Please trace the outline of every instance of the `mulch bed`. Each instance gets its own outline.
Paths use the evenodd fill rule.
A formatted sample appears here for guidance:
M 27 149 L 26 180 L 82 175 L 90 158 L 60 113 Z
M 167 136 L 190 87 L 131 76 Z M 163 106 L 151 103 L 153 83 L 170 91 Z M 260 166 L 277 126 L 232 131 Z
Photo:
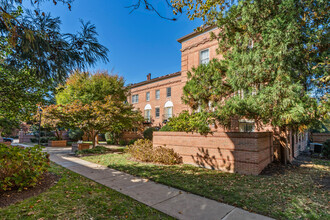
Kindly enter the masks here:
M 39 184 L 32 188 L 27 188 L 29 189 L 25 190 L 19 192 L 18 190 L 14 190 L 3 192 L 0 193 L 0 208 L 2 208 L 21 201 L 31 197 L 36 196 L 44 192 L 52 186 L 56 184 L 60 178 L 58 175 L 48 172 L 46 174 L 45 172 L 43 179 L 41 180 Z

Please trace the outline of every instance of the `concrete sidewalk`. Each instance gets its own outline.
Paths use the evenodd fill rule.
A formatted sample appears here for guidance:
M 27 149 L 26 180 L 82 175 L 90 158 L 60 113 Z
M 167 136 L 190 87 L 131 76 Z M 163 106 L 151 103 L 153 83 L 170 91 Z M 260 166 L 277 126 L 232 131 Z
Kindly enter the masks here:
M 185 219 L 189 220 L 198 219 L 208 220 L 217 219 L 236 220 L 240 219 L 253 220 L 261 220 L 271 219 L 271 218 L 248 212 L 239 208 L 225 204 L 186 192 L 167 186 L 150 181 L 146 179 L 137 177 L 100 165 L 83 160 L 69 155 L 70 149 L 47 148 L 47 150 L 50 154 L 50 160 L 70 170 L 88 178 L 117 191 L 137 200 L 138 201 L 178 219 Z

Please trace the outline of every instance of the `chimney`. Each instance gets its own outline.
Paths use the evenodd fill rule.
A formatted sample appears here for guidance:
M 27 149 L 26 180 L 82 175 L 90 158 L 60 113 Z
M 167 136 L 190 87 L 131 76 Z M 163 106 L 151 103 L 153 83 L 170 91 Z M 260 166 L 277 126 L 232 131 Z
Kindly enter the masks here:
M 151 74 L 150 72 L 147 76 L 147 81 L 150 81 L 151 79 Z

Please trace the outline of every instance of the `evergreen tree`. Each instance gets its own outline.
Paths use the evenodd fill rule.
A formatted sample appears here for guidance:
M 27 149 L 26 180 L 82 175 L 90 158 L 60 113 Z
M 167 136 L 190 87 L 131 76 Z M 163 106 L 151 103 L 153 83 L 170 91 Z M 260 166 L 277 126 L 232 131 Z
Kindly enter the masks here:
M 216 109 L 218 120 L 221 124 L 228 125 L 231 118 L 236 117 L 253 119 L 261 126 L 269 123 L 279 132 L 282 149 L 282 158 L 285 164 L 288 158 L 289 148 L 287 135 L 289 129 L 305 129 L 322 118 L 329 116 L 329 79 L 328 70 L 329 42 L 329 1 L 263 0 L 255 1 L 239 1 L 238 5 L 233 5 L 228 11 L 217 13 L 216 24 L 221 30 L 218 36 L 213 36 L 219 40 L 218 52 L 224 55 L 224 60 L 211 62 L 208 66 L 200 66 L 194 69 L 186 86 L 184 99 L 186 103 L 195 103 L 191 106 L 196 108 L 196 103 L 205 105 L 206 101 L 211 100 Z M 195 89 L 197 84 L 200 89 Z

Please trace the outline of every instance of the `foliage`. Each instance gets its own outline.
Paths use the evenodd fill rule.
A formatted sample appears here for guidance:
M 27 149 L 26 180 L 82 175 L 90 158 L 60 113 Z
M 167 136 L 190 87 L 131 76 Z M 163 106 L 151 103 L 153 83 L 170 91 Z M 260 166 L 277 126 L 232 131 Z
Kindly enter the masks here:
M 19 122 L 20 121 L 7 118 L 1 118 L 0 116 L 0 136 L 6 136 L 11 135 L 14 129 L 18 129 L 19 127 Z
M 182 158 L 176 153 L 175 153 L 173 149 L 170 149 L 159 146 L 160 147 L 153 147 L 152 141 L 147 139 L 142 139 L 135 141 L 133 145 L 128 146 L 127 151 L 132 157 L 138 160 L 146 162 L 163 163 L 161 164 L 171 165 L 178 164 L 182 163 Z
M 173 131 L 173 128 L 167 124 L 163 126 L 159 131 Z
M 3 144 L 0 144 L 0 191 L 5 191 L 17 188 L 17 189 L 22 190 L 26 188 L 35 186 L 40 180 L 40 179 L 47 170 L 49 166 L 49 157 L 47 153 L 42 152 L 42 147 L 38 146 L 27 148 L 23 148 L 15 146 L 7 146 Z
M 95 148 L 89 149 L 79 150 L 75 152 L 76 155 L 80 155 L 93 154 L 104 154 L 111 151 L 112 150 L 102 146 L 96 146 Z
M 72 69 L 81 68 L 83 69 L 92 66 L 99 60 L 106 62 L 108 61 L 107 54 L 108 50 L 98 42 L 96 29 L 94 25 L 82 22 L 81 30 L 75 34 L 67 33 L 62 33 L 60 26 L 61 22 L 58 17 L 54 18 L 36 8 L 34 12 L 22 9 L 23 1 L 13 0 L 13 1 L 0 1 L 1 12 L 0 15 L 0 30 L 1 34 L 0 41 L 0 84 L 2 85 L 0 89 L 0 117 L 29 119 L 31 112 L 36 112 L 36 105 L 41 103 L 45 105 L 52 103 L 53 91 L 57 84 L 63 82 Z M 35 1 L 34 5 L 41 1 Z
M 323 118 L 329 117 L 329 88 L 327 83 L 330 79 L 327 75 L 328 69 L 327 63 L 329 39 L 328 25 L 329 21 L 329 5 L 328 1 L 261 0 L 257 1 L 239 1 L 223 13 L 219 13 L 214 17 L 216 25 L 221 29 L 218 35 L 211 35 L 219 41 L 218 53 L 222 54 L 224 59 L 212 62 L 207 65 L 202 65 L 192 70 L 188 75 L 189 80 L 184 89 L 184 101 L 195 109 L 200 105 L 206 112 L 209 108 L 205 103 L 210 103 L 212 108 L 215 108 L 214 117 L 219 123 L 228 127 L 232 118 L 254 119 L 258 126 L 265 125 L 271 125 L 280 130 L 280 140 L 284 161 L 288 158 L 289 147 L 286 134 L 289 128 L 303 130 L 312 125 Z M 212 6 L 221 6 L 221 2 L 212 2 Z M 210 7 L 207 2 L 204 7 Z M 199 2 L 202 6 L 205 2 Z M 207 12 L 211 14 L 217 11 Z
M 323 148 L 322 153 L 325 158 L 330 159 L 330 139 L 326 140 L 323 144 Z
M 131 217 L 141 219 L 174 219 L 152 208 L 116 191 L 60 166 L 52 163 L 49 171 L 60 178 L 55 185 L 38 195 L 22 201 L 0 209 L 1 219 L 60 219 L 64 216 L 68 219 L 89 219 L 92 215 L 94 219 L 125 219 Z
M 171 128 L 171 131 L 192 132 L 197 132 L 203 134 L 207 134 L 211 132 L 210 126 L 208 125 L 212 123 L 212 121 L 209 117 L 211 116 L 205 112 L 200 112 L 189 114 L 189 112 L 188 111 L 184 111 L 175 117 L 172 117 L 166 125 L 170 128 Z
M 133 106 L 126 102 L 126 96 L 128 88 L 124 86 L 124 79 L 115 75 L 111 75 L 106 72 L 100 72 L 93 74 L 77 71 L 69 77 L 65 85 L 58 88 L 59 92 L 56 97 L 57 99 L 58 105 L 54 105 L 48 108 L 53 109 L 51 113 L 62 122 L 65 122 L 67 127 L 75 128 L 79 128 L 92 137 L 93 147 L 95 147 L 95 139 L 98 134 L 108 132 L 115 134 L 120 134 L 123 130 L 135 127 L 141 123 L 143 119 L 141 113 L 133 109 Z
M 132 106 L 119 100 L 114 99 L 111 95 L 103 101 L 95 101 L 90 104 L 84 104 L 79 101 L 75 101 L 74 103 L 65 105 L 58 105 L 51 107 L 56 109 L 56 116 L 60 121 L 64 121 L 68 123 L 69 127 L 75 128 L 77 127 L 82 130 L 86 133 L 90 133 L 92 138 L 93 143 L 93 147 L 95 147 L 95 139 L 98 134 L 111 130 L 118 127 L 129 128 L 133 127 L 134 123 L 138 123 L 142 121 L 142 117 L 139 113 L 134 111 Z
M 58 87 L 56 97 L 57 104 L 69 104 L 74 102 L 78 100 L 85 104 L 90 104 L 94 101 L 104 101 L 106 97 L 110 95 L 114 97 L 118 100 L 125 101 L 127 97 L 128 91 L 128 87 L 125 87 L 125 82 L 123 78 L 116 75 L 112 75 L 105 71 L 99 71 L 93 74 L 89 72 L 82 72 L 78 70 L 74 71 L 67 80 L 65 84 Z
M 158 131 L 158 128 L 154 127 L 150 127 L 146 129 L 145 130 L 143 133 L 144 138 L 150 140 L 154 139 L 153 138 L 153 133 L 154 131 Z
M 328 219 L 329 215 L 328 204 L 329 196 L 324 179 L 329 175 L 330 165 L 329 160 L 315 160 L 309 161 L 304 165 L 299 166 L 277 167 L 280 165 L 272 164 L 276 167 L 270 175 L 242 175 L 234 173 L 227 173 L 215 170 L 205 169 L 190 165 L 184 165 L 166 166 L 140 162 L 130 160 L 130 154 L 109 154 L 87 157 L 83 159 L 96 163 L 136 176 L 142 177 L 163 184 L 208 198 L 244 209 L 248 211 L 264 215 L 269 216 L 275 219 L 295 219 L 299 216 L 304 219 Z M 278 172 L 284 168 L 286 172 Z
M 121 133 L 113 132 L 108 132 L 105 134 L 105 138 L 108 144 L 118 144 L 118 143 L 120 139 Z
M 123 146 L 127 145 L 127 141 L 122 139 L 123 140 L 119 140 L 118 144 L 122 146 Z
M 60 120 L 57 116 L 61 113 L 61 109 L 56 106 L 57 105 L 50 105 L 42 108 L 41 121 L 41 125 L 42 127 L 47 129 L 48 130 L 55 131 L 55 135 L 58 141 L 63 139 L 62 137 L 64 131 L 65 133 L 65 128 L 71 127 L 70 126 L 70 125 L 67 121 L 63 120 Z M 36 119 L 39 117 L 39 116 L 40 115 L 36 114 Z
M 84 133 L 81 129 L 77 128 L 75 129 L 69 129 L 68 134 L 69 138 L 74 141 L 82 140 L 80 139 L 83 137 Z

